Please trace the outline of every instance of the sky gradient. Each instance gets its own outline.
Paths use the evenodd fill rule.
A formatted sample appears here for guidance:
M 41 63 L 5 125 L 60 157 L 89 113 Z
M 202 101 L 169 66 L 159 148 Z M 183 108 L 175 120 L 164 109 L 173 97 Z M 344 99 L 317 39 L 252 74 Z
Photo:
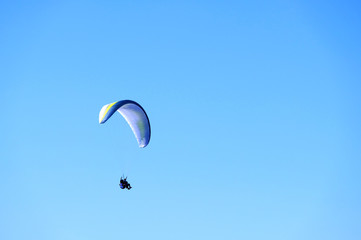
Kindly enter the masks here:
M 0 201 L 0 239 L 175 239 L 255 239 L 282 240 L 361 239 L 361 203 L 361 94 L 361 4 L 357 1 L 215 1 L 21 1 L 5 1 L 0 2 L 0 100 L 2 109 L 0 147 L 1 196 Z M 152 128 L 152 137 L 148 147 L 140 149 L 126 121 L 118 114 L 101 126 L 98 122 L 98 114 L 103 105 L 123 99 L 131 99 L 141 104 L 148 114 Z M 133 190 L 121 191 L 118 185 L 121 174 L 128 174 Z

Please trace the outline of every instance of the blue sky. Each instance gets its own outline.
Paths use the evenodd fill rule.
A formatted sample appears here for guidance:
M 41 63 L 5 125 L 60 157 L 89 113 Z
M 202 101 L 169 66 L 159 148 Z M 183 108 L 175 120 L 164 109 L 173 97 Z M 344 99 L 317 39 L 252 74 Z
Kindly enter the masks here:
M 1 1 L 0 6 L 0 99 L 2 109 L 0 167 L 0 239 L 296 239 L 361 239 L 361 147 L 360 109 L 361 69 L 361 4 L 355 1 L 220 1 Z M 103 105 L 122 99 L 131 99 L 140 103 L 148 113 L 152 127 L 152 140 L 147 148 L 140 150 L 130 129 L 120 115 L 114 116 L 104 125 L 98 125 L 98 113 Z M 118 186 L 119 177 L 125 173 L 133 187 L 132 191 L 121 191 Z

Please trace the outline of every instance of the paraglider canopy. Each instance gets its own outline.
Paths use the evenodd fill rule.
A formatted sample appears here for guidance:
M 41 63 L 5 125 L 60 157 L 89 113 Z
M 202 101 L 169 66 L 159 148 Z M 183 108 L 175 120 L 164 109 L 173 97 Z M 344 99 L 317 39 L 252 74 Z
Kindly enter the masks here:
M 99 123 L 102 124 L 104 123 L 117 111 L 123 116 L 131 128 L 137 140 L 139 147 L 143 148 L 147 146 L 150 140 L 151 132 L 150 123 L 147 115 L 144 109 L 139 104 L 134 101 L 130 100 L 123 100 L 112 103 L 103 106 L 99 114 Z

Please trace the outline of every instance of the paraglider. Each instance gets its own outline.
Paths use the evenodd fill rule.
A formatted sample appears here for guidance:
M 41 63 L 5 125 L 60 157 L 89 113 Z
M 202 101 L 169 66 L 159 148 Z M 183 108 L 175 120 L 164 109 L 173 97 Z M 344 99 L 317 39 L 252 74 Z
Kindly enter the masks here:
M 149 143 L 151 135 L 151 131 L 150 124 L 148 117 L 145 111 L 141 105 L 134 101 L 130 100 L 123 100 L 112 103 L 103 106 L 99 114 L 99 123 L 102 124 L 106 122 L 116 111 L 120 113 L 128 123 L 134 134 L 140 148 L 146 147 Z M 126 177 L 125 179 L 121 178 L 119 185 L 121 189 L 126 189 L 130 190 L 132 188 L 128 182 Z
M 119 185 L 121 189 L 125 189 L 125 188 L 129 190 L 132 188 L 128 182 L 127 183 L 127 178 L 126 176 L 123 180 L 123 176 L 120 180 L 120 181 Z
M 138 142 L 139 147 L 143 148 L 147 146 L 150 140 L 151 132 L 150 123 L 147 115 L 143 108 L 137 103 L 133 101 L 129 100 L 123 100 L 108 104 L 103 106 L 99 114 L 99 123 L 102 124 L 104 123 L 117 111 L 123 116 L 131 128 Z

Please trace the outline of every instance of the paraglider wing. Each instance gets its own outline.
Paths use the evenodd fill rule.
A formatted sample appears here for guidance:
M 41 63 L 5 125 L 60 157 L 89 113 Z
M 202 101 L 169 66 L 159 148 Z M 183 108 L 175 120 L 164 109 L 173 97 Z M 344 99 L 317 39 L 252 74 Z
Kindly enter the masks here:
M 143 148 L 147 146 L 150 140 L 151 132 L 150 123 L 147 115 L 143 108 L 137 103 L 133 101 L 129 100 L 122 100 L 103 106 L 99 114 L 99 123 L 102 124 L 104 123 L 117 111 L 123 116 L 131 128 L 137 140 L 139 147 Z

